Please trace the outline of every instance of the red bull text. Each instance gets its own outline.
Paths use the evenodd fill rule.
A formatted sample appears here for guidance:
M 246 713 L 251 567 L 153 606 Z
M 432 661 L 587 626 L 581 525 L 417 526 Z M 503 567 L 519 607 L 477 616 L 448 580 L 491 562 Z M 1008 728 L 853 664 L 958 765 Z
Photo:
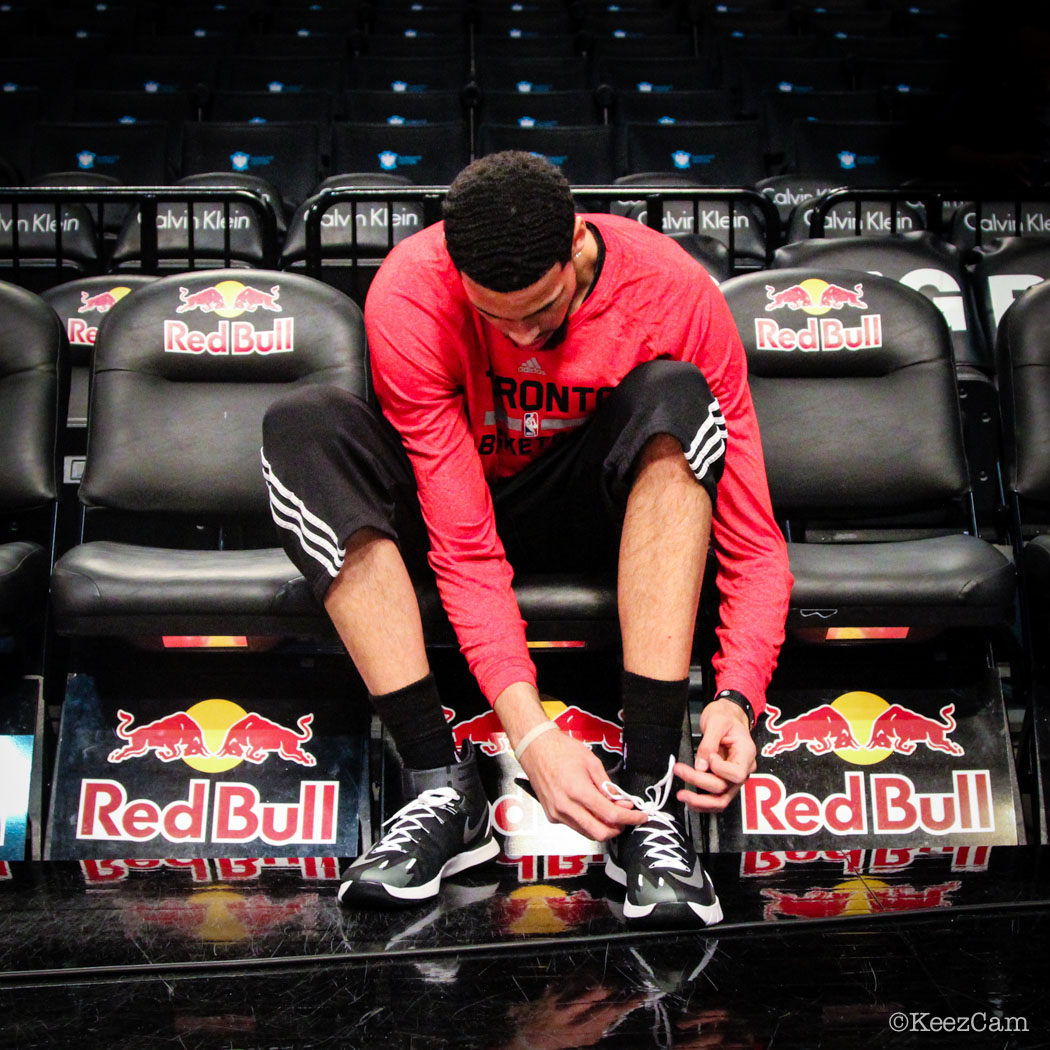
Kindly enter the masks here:
M 148 798 L 129 799 L 124 785 L 111 779 L 85 779 L 81 783 L 77 822 L 77 839 L 86 840 L 144 842 L 158 839 L 179 844 L 208 841 L 218 843 L 243 844 L 257 841 L 273 845 L 334 843 L 336 839 L 339 787 L 338 781 L 300 781 L 298 802 L 290 803 L 263 802 L 254 785 L 235 782 L 212 783 L 204 779 L 190 780 L 188 797 L 162 805 Z
M 743 834 L 778 835 L 811 835 L 825 830 L 835 835 L 898 835 L 921 831 L 930 835 L 995 832 L 994 809 L 990 777 L 988 770 L 955 770 L 952 774 L 953 788 L 946 792 L 920 792 L 911 778 L 900 774 L 869 774 L 850 772 L 844 773 L 844 792 L 821 799 L 808 792 L 790 792 L 778 776 L 762 773 L 752 774 L 741 791 Z
M 818 316 L 848 308 L 867 311 L 862 284 L 858 283 L 852 289 L 815 279 L 777 290 L 773 285 L 766 285 L 767 311 L 786 309 L 791 312 L 801 310 L 812 315 L 804 328 L 783 327 L 773 318 L 755 318 L 756 349 L 774 351 L 827 351 L 872 349 L 882 346 L 881 315 L 865 313 L 857 326 L 848 326 L 839 317 Z
M 257 329 L 251 321 L 219 320 L 215 331 L 207 332 L 192 329 L 184 322 L 176 320 L 165 320 L 163 331 L 163 347 L 165 352 L 194 354 L 229 355 L 286 353 L 294 351 L 294 317 L 276 319 L 269 329 Z

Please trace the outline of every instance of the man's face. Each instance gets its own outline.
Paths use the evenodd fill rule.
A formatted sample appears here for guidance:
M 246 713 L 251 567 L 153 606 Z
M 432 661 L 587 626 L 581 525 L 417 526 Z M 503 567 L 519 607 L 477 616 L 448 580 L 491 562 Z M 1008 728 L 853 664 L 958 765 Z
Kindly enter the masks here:
M 495 292 L 483 287 L 463 273 L 462 280 L 469 301 L 485 320 L 523 349 L 541 349 L 554 346 L 562 340 L 577 287 L 575 270 L 571 259 L 564 264 L 555 265 L 540 279 L 527 287 L 513 292 Z

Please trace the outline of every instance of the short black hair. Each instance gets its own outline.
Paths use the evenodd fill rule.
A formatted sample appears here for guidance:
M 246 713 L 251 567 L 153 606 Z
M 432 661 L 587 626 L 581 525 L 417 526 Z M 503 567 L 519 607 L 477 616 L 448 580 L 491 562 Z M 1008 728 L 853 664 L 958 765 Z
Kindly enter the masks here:
M 535 283 L 555 265 L 564 265 L 571 257 L 575 211 L 568 181 L 558 168 L 545 158 L 525 151 L 505 151 L 481 157 L 463 169 L 451 184 L 443 207 L 444 229 L 447 248 L 456 268 L 483 287 L 496 292 L 515 291 Z

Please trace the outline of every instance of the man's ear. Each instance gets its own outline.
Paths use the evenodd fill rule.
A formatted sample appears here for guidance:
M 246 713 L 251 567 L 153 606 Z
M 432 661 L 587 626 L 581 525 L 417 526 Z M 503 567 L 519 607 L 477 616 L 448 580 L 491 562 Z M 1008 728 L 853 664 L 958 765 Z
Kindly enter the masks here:
M 573 255 L 577 254 L 584 246 L 587 230 L 586 222 L 582 215 L 576 215 L 574 219 L 574 228 L 571 251 Z

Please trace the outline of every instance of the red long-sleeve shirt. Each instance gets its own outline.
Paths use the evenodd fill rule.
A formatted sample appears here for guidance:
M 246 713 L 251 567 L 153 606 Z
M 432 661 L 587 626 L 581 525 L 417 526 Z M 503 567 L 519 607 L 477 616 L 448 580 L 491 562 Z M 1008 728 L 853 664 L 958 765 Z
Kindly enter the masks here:
M 726 302 L 708 273 L 669 238 L 634 221 L 607 215 L 588 215 L 605 246 L 604 264 L 586 299 L 570 317 L 565 339 L 553 349 L 521 348 L 487 322 L 471 306 L 446 249 L 440 222 L 406 239 L 389 254 L 370 287 L 365 312 L 375 390 L 384 413 L 400 433 L 412 463 L 432 547 L 430 557 L 444 605 L 472 671 L 490 703 L 514 681 L 535 682 L 535 669 L 525 642 L 525 627 L 511 587 L 512 573 L 496 530 L 488 482 L 514 474 L 542 453 L 559 434 L 588 418 L 604 395 L 636 365 L 660 357 L 691 361 L 702 371 L 723 412 L 728 430 L 727 453 L 712 526 L 720 601 L 719 650 L 714 661 L 717 689 L 739 689 L 760 713 L 782 639 L 791 580 L 783 538 L 772 517 L 759 434 L 748 385 L 744 352 Z

